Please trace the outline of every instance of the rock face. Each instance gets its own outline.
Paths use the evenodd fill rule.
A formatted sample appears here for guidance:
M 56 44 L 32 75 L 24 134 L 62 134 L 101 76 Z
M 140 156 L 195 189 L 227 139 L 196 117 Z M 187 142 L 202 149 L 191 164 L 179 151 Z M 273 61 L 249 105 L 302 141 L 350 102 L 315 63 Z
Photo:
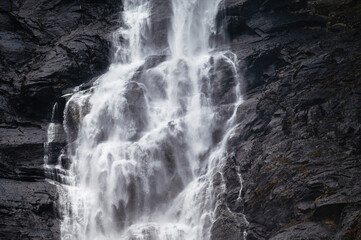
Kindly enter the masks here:
M 229 158 L 224 166 L 227 191 L 227 201 L 215 211 L 219 218 L 212 228 L 212 239 L 239 239 L 244 236 L 239 231 L 247 225 L 248 240 L 259 239 L 330 239 L 359 240 L 361 235 L 361 163 L 361 6 L 358 0 L 293 0 L 289 1 L 273 0 L 223 0 L 217 19 L 219 30 L 227 33 L 232 50 L 239 58 L 239 68 L 244 80 L 243 91 L 245 101 L 239 108 L 237 113 L 238 125 L 228 144 Z M 0 5 L 0 190 L 0 239 L 59 239 L 60 226 L 57 205 L 58 194 L 55 186 L 46 182 L 43 167 L 44 146 L 47 123 L 50 119 L 52 105 L 58 101 L 61 110 L 65 106 L 61 96 L 73 87 L 89 81 L 104 71 L 109 65 L 111 53 L 110 33 L 120 25 L 119 14 L 122 8 L 121 0 L 21 0 L 1 0 Z M 169 27 L 169 1 L 153 0 L 152 19 L 154 35 L 161 39 L 152 40 L 160 50 L 167 47 L 165 29 Z M 215 87 L 214 97 L 226 105 L 234 96 L 228 90 L 235 80 L 227 78 L 229 69 L 219 61 L 212 70 Z M 163 60 L 163 55 L 148 61 L 151 65 Z M 236 202 L 242 184 L 242 206 Z M 140 68 L 138 79 L 144 84 L 150 84 L 142 77 Z M 73 121 L 77 120 L 77 109 L 74 105 Z M 162 83 L 159 79 L 154 89 L 158 91 Z M 248 223 L 242 218 L 240 213 L 245 213 Z M 238 173 L 242 176 L 243 182 L 239 183 Z M 138 90 L 136 84 L 129 89 Z
M 120 24 L 119 13 L 122 7 L 121 0 L 109 0 L 103 1 L 91 0 L 73 0 L 69 1 L 57 0 L 3 0 L 0 4 L 0 190 L 0 239 L 4 240 L 27 239 L 59 239 L 60 228 L 57 207 L 58 196 L 56 187 L 46 181 L 43 167 L 44 161 L 44 146 L 47 124 L 50 120 L 52 105 L 57 101 L 62 111 L 64 100 L 60 97 L 70 88 L 86 82 L 105 71 L 109 65 L 111 53 L 110 35 Z M 50 148 L 59 150 L 65 142 L 54 142 Z
M 45 176 L 43 168 L 44 149 L 43 144 L 45 140 L 46 132 L 43 130 L 45 126 L 37 125 L 32 126 L 12 128 L 1 128 L 0 133 L 1 137 L 0 142 L 0 186 L 1 190 L 0 199 L 0 239 L 57 239 L 59 235 L 59 220 L 57 219 L 56 202 L 58 197 L 56 187 L 44 181 Z
M 15 111 L 16 115 L 21 114 L 33 118 L 43 118 L 45 114 L 49 113 L 52 105 L 64 89 L 76 86 L 88 80 L 92 76 L 99 74 L 109 66 L 109 54 L 110 48 L 109 35 L 118 25 L 118 15 L 120 8 L 120 0 L 99 1 L 62 1 L 58 0 L 48 1 L 17 1 L 4 0 L 10 3 L 1 5 L 1 39 L 0 43 L 1 55 L 1 83 L 2 97 L 8 99 L 9 103 L 4 106 L 3 118 L 7 123 L 16 121 L 11 113 Z
M 236 206 L 233 200 L 237 198 L 230 185 L 228 192 L 228 204 L 230 208 L 245 214 L 249 223 L 247 230 L 249 239 L 361 239 L 361 189 L 357 183 L 361 181 L 360 153 L 361 133 L 360 127 L 361 79 L 360 71 L 361 67 L 360 42 L 361 5 L 359 1 L 271 1 L 225 1 L 225 9 L 222 15 L 223 25 L 227 28 L 233 51 L 237 54 L 244 77 L 244 94 L 246 101 L 238 108 L 238 125 L 234 135 L 230 140 L 228 146 L 231 160 L 225 168 L 226 177 L 232 182 L 235 176 L 230 170 L 239 168 L 243 179 L 243 206 Z

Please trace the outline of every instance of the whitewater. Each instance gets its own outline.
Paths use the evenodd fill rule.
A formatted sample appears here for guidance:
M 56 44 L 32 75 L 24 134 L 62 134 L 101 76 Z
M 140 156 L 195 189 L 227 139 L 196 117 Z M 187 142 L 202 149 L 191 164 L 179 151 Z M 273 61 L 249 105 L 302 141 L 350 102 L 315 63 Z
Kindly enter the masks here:
M 80 90 L 76 88 L 67 103 L 64 112 L 64 126 L 68 142 L 66 154 L 71 164 L 69 169 L 63 169 L 64 174 L 58 184 L 62 217 L 61 236 L 63 240 L 201 240 L 210 239 L 217 207 L 224 202 L 225 183 L 222 172 L 227 154 L 227 141 L 234 132 L 237 106 L 242 103 L 240 76 L 237 69 L 237 57 L 224 47 L 220 48 L 215 39 L 217 34 L 216 16 L 220 8 L 220 0 L 171 0 L 172 14 L 168 31 L 168 47 L 164 50 L 154 49 L 150 41 L 152 32 L 151 15 L 152 3 L 145 0 L 125 0 L 122 15 L 122 27 L 113 33 L 114 59 L 108 71 L 97 79 L 90 89 Z M 234 79 L 234 84 L 230 85 L 227 96 L 219 96 L 217 88 L 223 76 L 216 69 L 227 69 L 228 77 Z M 48 132 L 48 142 L 53 140 L 57 124 L 51 123 Z M 61 169 L 61 163 L 51 167 Z

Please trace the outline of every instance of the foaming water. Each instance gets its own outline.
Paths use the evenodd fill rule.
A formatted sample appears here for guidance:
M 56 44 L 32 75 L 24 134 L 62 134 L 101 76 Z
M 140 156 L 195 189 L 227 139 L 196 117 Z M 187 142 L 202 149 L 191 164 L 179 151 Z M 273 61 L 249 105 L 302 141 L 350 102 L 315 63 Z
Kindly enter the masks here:
M 68 140 L 67 154 L 72 163 L 64 185 L 60 185 L 61 209 L 63 216 L 61 231 L 62 239 L 75 239 L 108 240 L 112 239 L 137 240 L 190 240 L 209 239 L 212 225 L 215 220 L 215 208 L 225 200 L 220 196 L 227 190 L 222 172 L 227 156 L 226 148 L 228 138 L 233 134 L 236 115 L 236 108 L 242 101 L 239 89 L 240 88 L 236 56 L 229 51 L 217 51 L 210 46 L 210 36 L 215 33 L 215 18 L 220 0 L 172 0 L 173 16 L 168 35 L 170 56 L 164 56 L 151 49 L 147 42 L 150 25 L 151 8 L 149 1 L 125 0 L 123 19 L 125 25 L 114 34 L 114 43 L 116 48 L 115 59 L 108 72 L 99 78 L 91 89 L 76 92 L 67 103 L 64 114 L 64 125 Z

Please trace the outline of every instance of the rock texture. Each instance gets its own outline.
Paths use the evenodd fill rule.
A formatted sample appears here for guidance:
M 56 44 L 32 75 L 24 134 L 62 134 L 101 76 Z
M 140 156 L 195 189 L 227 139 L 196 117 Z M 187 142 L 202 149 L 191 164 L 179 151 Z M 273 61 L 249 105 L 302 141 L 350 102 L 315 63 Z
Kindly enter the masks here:
M 46 139 L 46 130 L 54 103 L 58 101 L 61 112 L 65 101 L 60 97 L 71 88 L 89 80 L 105 71 L 111 59 L 111 34 L 120 24 L 119 13 L 122 7 L 120 0 L 69 0 L 1 0 L 0 5 L 0 190 L 0 239 L 4 240 L 27 239 L 59 239 L 60 228 L 57 207 L 58 194 L 55 186 L 46 181 L 43 167 L 44 159 L 44 143 Z M 62 143 L 53 143 L 60 147 Z M 51 145 L 52 149 L 60 149 Z
M 12 128 L 0 128 L 0 164 L 1 168 L 0 173 L 0 187 L 1 191 L 0 198 L 0 239 L 57 239 L 59 232 L 59 221 L 57 220 L 56 201 L 58 197 L 55 186 L 49 184 L 44 180 L 45 176 L 43 168 L 44 147 L 43 146 L 45 131 L 41 130 L 46 126 L 36 125 L 33 126 Z
M 232 51 L 237 54 L 244 80 L 243 91 L 246 100 L 239 108 L 237 113 L 238 125 L 228 144 L 229 157 L 224 168 L 227 191 L 226 202 L 219 207 L 216 212 L 218 218 L 212 229 L 212 239 L 243 239 L 242 229 L 246 226 L 248 240 L 277 239 L 328 239 L 361 240 L 361 130 L 361 3 L 356 0 L 223 0 L 217 19 L 219 33 L 227 33 L 228 39 L 219 38 L 220 34 L 214 39 L 230 42 Z M 120 0 L 1 0 L 0 6 L 0 239 L 59 239 L 59 217 L 56 204 L 58 196 L 55 186 L 46 182 L 43 168 L 44 142 L 53 104 L 58 101 L 60 112 L 64 106 L 64 101 L 61 96 L 75 86 L 86 83 L 106 70 L 110 63 L 112 50 L 110 42 L 111 33 L 120 25 L 119 14 L 122 8 Z M 169 1 L 152 0 L 154 5 L 151 21 L 154 27 L 150 30 L 160 39 L 151 39 L 159 49 L 167 48 L 165 29 L 169 27 Z M 227 78 L 227 70 L 220 61 L 213 70 L 215 93 L 223 105 L 234 98 L 227 90 L 234 84 L 234 79 Z M 242 205 L 236 200 L 242 186 Z M 241 213 L 245 213 L 248 223 L 243 218 Z M 62 142 L 53 145 L 58 149 Z M 239 182 L 238 173 L 244 181 Z M 159 56 L 159 62 L 165 57 Z
M 283 1 L 271 0 L 265 1 L 249 0 L 239 1 L 225 0 L 225 10 L 222 14 L 222 25 L 227 29 L 233 50 L 239 58 L 244 78 L 244 94 L 247 100 L 238 108 L 238 125 L 234 135 L 229 142 L 230 159 L 225 168 L 225 174 L 228 180 L 228 205 L 234 212 L 244 212 L 249 223 L 247 228 L 248 240 L 259 239 L 341 239 L 354 240 L 361 239 L 361 189 L 358 184 L 361 180 L 361 85 L 361 43 L 360 39 L 361 15 L 361 5 L 359 1 Z M 232 191 L 235 187 L 237 168 L 243 177 L 242 206 L 236 204 L 237 192 Z

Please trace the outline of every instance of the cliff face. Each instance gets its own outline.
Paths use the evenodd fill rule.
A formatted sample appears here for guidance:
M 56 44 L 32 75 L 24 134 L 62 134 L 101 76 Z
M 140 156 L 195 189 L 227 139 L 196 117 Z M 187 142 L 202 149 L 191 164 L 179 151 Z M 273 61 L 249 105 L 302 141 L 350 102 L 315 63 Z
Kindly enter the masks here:
M 0 4 L 0 190 L 0 239 L 59 239 L 59 218 L 56 205 L 58 196 L 55 186 L 46 182 L 43 166 L 44 160 L 44 143 L 46 139 L 46 130 L 50 117 L 52 105 L 57 101 L 64 106 L 64 101 L 60 97 L 68 89 L 90 80 L 104 71 L 109 65 L 111 47 L 110 42 L 110 33 L 116 29 L 119 24 L 120 1 L 115 0 L 101 1 L 27 0 L 2 0 Z
M 238 114 L 239 122 L 237 134 L 230 140 L 229 149 L 232 156 L 225 170 L 229 179 L 229 205 L 236 211 L 244 212 L 249 222 L 247 239 L 361 239 L 361 190 L 357 183 L 361 180 L 360 156 L 361 152 L 360 104 L 361 96 L 360 78 L 361 62 L 360 47 L 361 5 L 359 1 L 328 1 L 225 1 L 225 19 L 232 42 L 232 47 L 240 59 L 244 75 L 244 94 L 247 100 L 239 107 Z M 232 205 L 236 195 L 231 192 L 235 174 L 237 164 L 240 168 L 243 180 L 243 197 L 244 205 L 240 207 Z
M 360 90 L 361 74 L 361 5 L 359 1 L 305 0 L 298 1 L 260 0 L 225 0 L 217 18 L 219 29 L 227 31 L 232 49 L 238 56 L 243 77 L 245 102 L 239 107 L 237 132 L 228 142 L 229 157 L 224 169 L 227 180 L 227 206 L 235 213 L 244 213 L 249 223 L 247 230 L 249 239 L 361 239 L 361 188 L 357 185 L 361 180 L 361 127 Z M 89 81 L 104 71 L 109 65 L 111 53 L 110 35 L 119 25 L 120 0 L 80 0 L 76 1 L 54 0 L 5 0 L 0 3 L 0 185 L 0 239 L 59 239 L 59 217 L 56 204 L 58 196 L 55 186 L 46 182 L 43 168 L 44 144 L 52 105 L 57 101 L 63 109 L 64 101 L 61 97 L 70 88 Z M 154 4 L 158 6 L 152 17 L 155 35 L 162 39 L 154 42 L 162 47 L 165 43 L 164 29 L 167 25 L 169 17 L 163 9 L 168 9 L 166 1 L 154 0 Z M 237 220 L 230 222 L 226 217 L 217 222 L 212 231 L 214 239 L 236 230 Z M 240 183 L 242 187 L 243 206 L 236 205 Z M 238 179 L 239 170 L 243 180 L 242 184 Z

